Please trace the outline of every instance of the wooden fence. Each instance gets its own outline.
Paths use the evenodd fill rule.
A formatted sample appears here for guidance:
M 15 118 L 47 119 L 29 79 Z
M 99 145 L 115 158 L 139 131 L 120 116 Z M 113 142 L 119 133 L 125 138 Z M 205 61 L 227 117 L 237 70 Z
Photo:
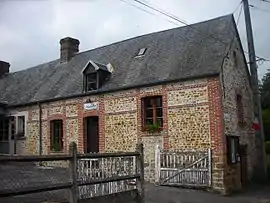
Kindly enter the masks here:
M 143 145 L 138 143 L 136 152 L 112 153 L 77 154 L 77 145 L 73 142 L 70 146 L 70 154 L 66 155 L 54 155 L 32 156 L 12 156 L 0 157 L 0 164 L 23 163 L 48 163 L 54 161 L 69 161 L 67 177 L 66 181 L 62 182 L 50 182 L 50 184 L 34 185 L 27 185 L 16 187 L 0 188 L 0 198 L 11 197 L 35 193 L 65 189 L 69 190 L 69 196 L 68 200 L 72 203 L 83 202 L 88 199 L 91 200 L 95 199 L 95 202 L 103 202 L 99 198 L 106 197 L 106 201 L 117 194 L 126 197 L 135 197 L 136 202 L 144 202 L 144 188 Z
M 211 187 L 211 150 L 201 151 L 185 151 L 171 152 L 162 150 L 158 145 L 155 154 L 155 182 L 160 185 L 172 185 L 194 187 Z

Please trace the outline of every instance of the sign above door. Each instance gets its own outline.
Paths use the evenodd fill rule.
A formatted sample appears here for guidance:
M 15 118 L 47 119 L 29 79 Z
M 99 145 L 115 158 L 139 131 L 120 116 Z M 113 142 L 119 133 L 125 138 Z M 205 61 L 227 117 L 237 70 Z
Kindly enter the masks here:
M 99 102 L 94 102 L 92 103 L 85 103 L 84 106 L 84 110 L 98 110 L 98 106 L 99 108 L 98 103 Z

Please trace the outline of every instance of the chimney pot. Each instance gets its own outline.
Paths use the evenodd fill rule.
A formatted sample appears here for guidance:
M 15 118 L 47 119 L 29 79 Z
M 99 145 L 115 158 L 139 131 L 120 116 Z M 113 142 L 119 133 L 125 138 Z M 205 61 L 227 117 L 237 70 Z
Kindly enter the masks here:
M 80 44 L 79 40 L 69 37 L 67 37 L 60 40 L 60 61 L 63 62 L 68 62 L 73 56 L 73 55 L 79 51 L 79 44 Z
M 0 77 L 4 75 L 9 73 L 9 69 L 10 65 L 9 63 L 4 61 L 0 61 Z

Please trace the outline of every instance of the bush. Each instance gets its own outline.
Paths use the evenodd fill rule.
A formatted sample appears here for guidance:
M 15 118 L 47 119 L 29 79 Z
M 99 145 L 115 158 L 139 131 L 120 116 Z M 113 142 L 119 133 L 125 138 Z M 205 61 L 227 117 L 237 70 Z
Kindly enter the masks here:
M 267 141 L 265 144 L 265 149 L 267 154 L 270 154 L 270 141 Z

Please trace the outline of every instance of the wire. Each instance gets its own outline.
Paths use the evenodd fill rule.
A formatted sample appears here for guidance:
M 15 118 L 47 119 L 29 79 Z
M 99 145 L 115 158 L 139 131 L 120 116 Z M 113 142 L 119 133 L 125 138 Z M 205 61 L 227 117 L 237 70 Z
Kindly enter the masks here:
M 123 0 L 119 0 L 127 4 L 129 4 L 129 5 L 134 7 L 151 15 L 156 16 L 157 16 L 157 15 L 147 10 L 135 5 L 130 3 L 130 2 Z M 165 20 L 175 25 L 179 26 L 179 24 L 167 19 Z
M 258 7 L 253 5 L 249 5 L 251 8 L 265 12 L 270 13 L 270 10 L 264 9 Z
M 241 4 L 241 8 L 237 19 L 236 21 L 236 25 L 240 24 L 239 23 L 240 18 L 243 10 L 243 4 Z M 242 2 L 241 1 L 241 3 L 242 3 Z
M 259 0 L 266 3 L 270 3 L 270 1 L 268 0 Z
M 165 11 L 159 10 L 161 9 L 156 8 L 153 6 L 147 4 L 139 0 L 132 0 L 140 4 L 157 12 L 168 17 L 185 25 L 195 30 L 196 30 L 202 34 L 206 36 L 222 43 L 226 45 L 230 45 L 228 46 L 231 47 L 231 45 L 226 43 L 219 39 L 209 34 L 205 33 L 189 24 L 183 20 Z M 270 60 L 263 57 L 256 56 L 257 59 L 262 61 L 266 61 L 270 62 Z M 242 4 L 242 0 L 233 12 L 234 13 L 238 10 L 239 6 Z M 240 12 L 237 20 L 239 24 L 239 20 L 242 12 L 243 6 Z M 249 54 L 247 53 L 249 52 L 245 51 L 243 52 Z M 121 1 L 126 2 L 126 1 L 121 0 Z
M 189 24 L 184 21 L 173 15 L 168 13 L 168 12 L 161 11 L 161 10 L 156 8 L 153 6 L 147 4 L 139 0 L 133 0 L 136 2 L 144 6 L 156 11 L 157 12 L 162 14 L 166 16 L 183 24 L 195 30 L 196 30 L 202 34 L 204 34 L 204 35 L 209 37 L 210 38 L 215 39 L 215 40 L 220 42 L 226 45 L 228 44 L 219 39 L 209 34 L 207 34 L 203 32 Z

